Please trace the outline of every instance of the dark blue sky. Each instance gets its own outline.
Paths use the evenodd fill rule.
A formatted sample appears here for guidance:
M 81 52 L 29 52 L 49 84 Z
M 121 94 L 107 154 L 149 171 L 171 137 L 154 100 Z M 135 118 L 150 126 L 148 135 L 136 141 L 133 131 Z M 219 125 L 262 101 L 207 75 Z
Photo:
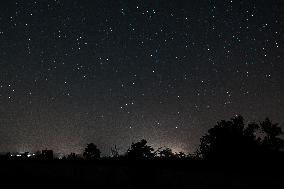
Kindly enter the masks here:
M 181 1 L 161 0 L 88 0 L 20 1 L 0 1 L 0 151 L 32 151 L 48 147 L 60 153 L 80 152 L 87 143 L 94 142 L 107 155 L 111 146 L 116 144 L 123 152 L 133 141 L 143 138 L 147 139 L 153 147 L 166 146 L 178 151 L 193 152 L 198 145 L 200 136 L 221 119 L 228 119 L 237 114 L 243 115 L 247 121 L 261 121 L 267 116 L 283 125 L 284 101 L 284 53 L 283 42 L 284 8 L 282 0 L 230 0 L 226 1 L 192 0 Z

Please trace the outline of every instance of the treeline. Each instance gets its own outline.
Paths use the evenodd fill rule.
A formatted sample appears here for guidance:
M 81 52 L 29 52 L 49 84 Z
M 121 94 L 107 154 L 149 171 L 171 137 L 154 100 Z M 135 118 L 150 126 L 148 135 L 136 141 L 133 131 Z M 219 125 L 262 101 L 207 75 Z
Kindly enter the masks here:
M 246 125 L 242 116 L 236 116 L 227 121 L 223 120 L 219 122 L 204 135 L 200 140 L 200 145 L 197 151 L 193 154 L 186 154 L 182 152 L 175 153 L 169 148 L 160 148 L 157 150 L 150 146 L 145 139 L 131 144 L 126 153 L 120 154 L 116 146 L 111 149 L 111 157 L 101 157 L 101 150 L 93 143 L 89 143 L 85 148 L 82 155 L 73 153 L 63 157 L 62 160 L 99 160 L 103 159 L 122 160 L 180 160 L 193 159 L 230 161 L 232 160 L 245 161 L 259 159 L 270 159 L 283 157 L 283 152 L 280 151 L 284 146 L 284 140 L 280 137 L 283 133 L 282 128 L 278 124 L 272 123 L 267 117 L 265 120 L 258 123 L 253 122 Z M 53 150 L 43 150 L 34 154 L 29 154 L 28 152 L 21 154 L 13 155 L 9 153 L 1 156 L 1 159 L 16 160 L 54 160 Z

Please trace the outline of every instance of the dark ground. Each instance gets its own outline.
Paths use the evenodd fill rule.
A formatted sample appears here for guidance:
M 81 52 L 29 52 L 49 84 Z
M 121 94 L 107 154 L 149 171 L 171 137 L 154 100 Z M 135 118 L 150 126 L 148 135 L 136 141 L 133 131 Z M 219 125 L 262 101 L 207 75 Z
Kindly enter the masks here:
M 7 186 L 30 187 L 69 188 L 67 187 L 82 188 L 86 187 L 91 188 L 183 188 L 270 188 L 284 188 L 283 164 L 274 162 L 266 162 L 264 167 L 264 162 L 256 162 L 248 164 L 221 162 L 210 162 L 189 160 L 169 161 L 137 161 L 133 162 L 108 160 L 103 160 L 91 162 L 85 161 L 69 161 L 55 160 L 51 161 L 0 161 L 1 182 L 2 186 Z

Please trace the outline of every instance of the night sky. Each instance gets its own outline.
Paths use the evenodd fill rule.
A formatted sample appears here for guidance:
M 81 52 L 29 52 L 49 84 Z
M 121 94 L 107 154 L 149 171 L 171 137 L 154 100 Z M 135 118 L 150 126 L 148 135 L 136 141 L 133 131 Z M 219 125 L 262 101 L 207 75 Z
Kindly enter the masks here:
M 182 1 L 164 0 L 18 0 L 0 0 L 0 151 L 33 151 L 48 148 L 62 154 L 73 152 L 80 153 L 87 143 L 93 142 L 107 155 L 114 144 L 123 152 L 134 141 L 144 138 L 154 147 L 167 146 L 175 151 L 194 152 L 199 143 L 199 138 L 218 121 L 230 118 L 237 114 L 243 115 L 247 121 L 259 121 L 267 117 L 283 125 L 284 105 L 284 4 L 283 0 L 186 0 Z

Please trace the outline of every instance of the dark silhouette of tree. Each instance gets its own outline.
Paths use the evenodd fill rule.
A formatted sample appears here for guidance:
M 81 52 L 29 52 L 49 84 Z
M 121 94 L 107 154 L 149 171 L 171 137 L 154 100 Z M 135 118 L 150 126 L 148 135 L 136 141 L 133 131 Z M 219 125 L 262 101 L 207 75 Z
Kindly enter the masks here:
M 237 116 L 228 121 L 224 121 L 218 122 L 216 126 L 208 130 L 208 134 L 202 137 L 200 146 L 199 151 L 202 157 L 205 159 L 233 160 L 231 159 L 245 160 L 250 158 L 253 159 L 259 156 L 261 151 L 262 153 L 264 149 L 271 149 L 278 150 L 283 144 L 283 140 L 277 137 L 277 136 L 281 134 L 282 132 L 281 128 L 276 124 L 272 124 L 270 120 L 267 119 L 259 125 L 255 123 L 251 123 L 245 128 L 243 117 L 241 116 Z M 260 137 L 256 137 L 256 132 L 261 128 L 265 136 L 262 141 Z
M 111 153 L 113 158 L 118 158 L 119 156 L 119 150 L 115 144 L 113 148 L 111 148 Z
M 127 150 L 126 157 L 130 158 L 131 159 L 150 159 L 154 158 L 155 154 L 153 153 L 154 149 L 150 146 L 146 145 L 147 143 L 148 142 L 144 139 L 141 140 L 141 141 L 134 143 L 132 143 L 131 147 Z
M 83 155 L 87 160 L 92 160 L 101 158 L 100 157 L 101 151 L 99 150 L 95 144 L 91 143 L 89 143 L 85 149 Z
M 174 158 L 175 155 L 170 148 L 166 148 L 158 152 L 159 156 L 162 158 L 168 159 L 173 158 Z
M 280 148 L 284 146 L 284 144 L 283 140 L 278 137 L 279 135 L 283 134 L 282 128 L 278 126 L 278 123 L 274 124 L 267 118 L 262 122 L 261 121 L 260 126 L 262 131 L 265 135 L 263 140 L 262 143 L 262 144 L 265 148 L 269 150 L 278 151 Z
M 233 121 L 226 121 L 222 120 L 221 122 L 218 122 L 216 126 L 208 130 L 208 134 L 207 134 L 201 138 L 200 152 L 203 158 L 208 159 L 213 159 L 222 157 L 226 158 L 226 157 L 230 156 L 233 151 L 237 150 L 238 146 L 237 148 L 238 143 L 235 141 L 239 141 L 242 136 L 242 131 L 244 127 L 243 121 L 243 117 L 237 117 L 233 119 L 231 120 Z
M 187 157 L 187 155 L 183 152 L 177 152 L 179 153 L 175 153 L 174 156 L 179 159 L 182 159 Z

